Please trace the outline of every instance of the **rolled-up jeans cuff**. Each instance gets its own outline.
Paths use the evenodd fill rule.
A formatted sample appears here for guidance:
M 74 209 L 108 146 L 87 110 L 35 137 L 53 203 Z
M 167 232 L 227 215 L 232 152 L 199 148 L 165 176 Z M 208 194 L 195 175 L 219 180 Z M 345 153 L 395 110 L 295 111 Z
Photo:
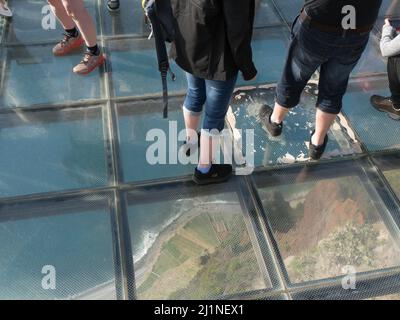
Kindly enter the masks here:
M 277 94 L 275 97 L 275 102 L 281 106 L 282 107 L 288 109 L 292 109 L 298 105 L 300 101 L 299 99 L 295 101 L 294 102 L 293 98 L 287 98 Z
M 183 106 L 183 112 L 192 116 L 200 116 L 202 113 L 202 111 L 196 111 L 190 110 L 192 109 L 185 106 Z
M 205 128 L 201 129 L 201 135 L 204 136 L 208 137 L 212 137 L 212 138 L 221 136 L 222 132 L 222 129 L 220 132 L 218 129 L 214 129 L 208 130 L 210 129 L 203 129 Z
M 328 106 L 321 104 L 317 104 L 317 108 L 322 111 L 326 113 L 331 114 L 338 115 L 340 112 L 342 108 L 341 106 L 337 107 Z

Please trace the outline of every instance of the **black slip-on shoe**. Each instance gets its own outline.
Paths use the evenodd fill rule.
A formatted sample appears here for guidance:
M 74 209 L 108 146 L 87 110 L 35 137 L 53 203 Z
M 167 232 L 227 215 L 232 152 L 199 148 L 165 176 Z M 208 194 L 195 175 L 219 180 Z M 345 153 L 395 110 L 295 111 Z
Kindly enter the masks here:
M 309 157 L 313 160 L 319 160 L 322 156 L 325 151 L 328 141 L 328 136 L 327 134 L 325 138 L 323 144 L 319 146 L 316 146 L 312 144 L 312 136 L 314 135 L 315 131 L 314 129 L 310 137 L 309 153 Z
M 273 110 L 270 106 L 266 105 L 263 105 L 260 110 L 259 115 L 260 120 L 267 130 L 272 137 L 277 137 L 281 135 L 282 133 L 283 127 L 283 123 L 278 124 L 271 121 L 271 116 L 273 112 Z
M 226 181 L 232 176 L 233 170 L 231 165 L 223 164 L 212 164 L 212 165 L 208 173 L 204 174 L 202 173 L 196 168 L 193 176 L 193 180 L 196 184 L 200 185 L 204 185 L 217 183 L 221 183 Z
M 118 0 L 108 0 L 107 5 L 109 11 L 111 12 L 115 12 L 119 11 L 120 7 L 120 1 Z
M 193 151 L 194 151 L 195 153 L 196 149 L 193 148 L 200 148 L 200 142 L 201 134 L 202 133 L 198 132 L 198 139 L 197 146 L 192 146 L 190 147 L 186 140 L 183 144 L 183 149 L 184 147 L 186 151 L 184 151 L 187 157 L 190 157 L 192 149 L 194 149 Z
M 373 95 L 370 100 L 373 107 L 378 110 L 378 111 L 387 113 L 392 119 L 396 120 L 400 120 L 400 109 L 396 108 L 395 107 L 391 98 L 389 97 L 384 97 L 377 95 Z

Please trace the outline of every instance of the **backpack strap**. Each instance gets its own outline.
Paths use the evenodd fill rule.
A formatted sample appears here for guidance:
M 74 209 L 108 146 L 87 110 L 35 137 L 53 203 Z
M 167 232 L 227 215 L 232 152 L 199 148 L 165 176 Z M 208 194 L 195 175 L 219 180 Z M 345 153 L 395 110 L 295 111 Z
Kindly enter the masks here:
M 154 36 L 156 48 L 158 63 L 159 70 L 161 74 L 162 83 L 163 91 L 163 117 L 166 118 L 168 117 L 168 90 L 167 75 L 170 70 L 169 59 L 167 51 L 165 39 L 161 23 L 157 13 L 156 8 L 157 0 L 151 0 L 149 1 L 143 0 L 142 6 L 146 1 L 146 5 L 144 6 L 147 16 L 150 21 L 152 28 L 152 32 Z M 172 72 L 172 79 L 175 80 L 175 76 Z

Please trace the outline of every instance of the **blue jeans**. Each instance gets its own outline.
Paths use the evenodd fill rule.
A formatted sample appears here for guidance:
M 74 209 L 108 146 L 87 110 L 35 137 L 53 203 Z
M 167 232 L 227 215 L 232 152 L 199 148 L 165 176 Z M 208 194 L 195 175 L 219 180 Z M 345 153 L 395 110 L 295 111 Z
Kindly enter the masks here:
M 310 27 L 307 22 L 301 21 L 301 18 L 297 18 L 292 27 L 292 39 L 282 77 L 277 86 L 276 98 L 276 102 L 282 106 L 288 108 L 294 108 L 300 101 L 301 93 L 315 71 L 320 67 L 319 94 L 317 103 L 317 107 L 323 111 L 332 114 L 338 114 L 342 107 L 342 100 L 347 88 L 350 75 L 360 58 L 367 45 L 369 38 L 369 32 L 362 34 L 348 34 L 344 36 L 337 34 L 326 33 Z
M 228 81 L 221 81 L 207 80 L 196 77 L 191 74 L 187 73 L 188 90 L 184 104 L 184 110 L 195 116 L 200 116 L 205 105 L 205 115 L 202 129 L 211 130 L 215 129 L 221 132 L 224 128 L 225 122 L 225 118 L 237 79 L 237 75 Z

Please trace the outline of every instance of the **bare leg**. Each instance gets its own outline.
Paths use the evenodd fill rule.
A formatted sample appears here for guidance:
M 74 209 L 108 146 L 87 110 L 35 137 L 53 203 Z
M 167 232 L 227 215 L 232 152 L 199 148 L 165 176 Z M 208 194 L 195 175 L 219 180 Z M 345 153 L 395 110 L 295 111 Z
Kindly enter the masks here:
M 337 115 L 324 112 L 319 109 L 317 109 L 316 118 L 316 124 L 315 133 L 312 137 L 312 144 L 315 146 L 320 146 L 324 144 L 324 140 L 331 126 L 335 120 Z
M 190 112 L 186 110 L 184 110 L 183 115 L 184 113 L 184 118 L 186 130 L 187 140 L 188 143 L 192 142 L 197 144 L 197 139 L 198 139 L 197 135 L 197 131 L 198 129 L 201 116 L 200 115 L 195 115 Z
M 286 116 L 289 111 L 289 109 L 283 107 L 277 103 L 275 103 L 275 106 L 273 112 L 271 116 L 271 121 L 277 124 L 278 124 L 282 123 Z
M 209 167 L 212 163 L 214 151 L 213 144 L 213 140 L 218 138 L 214 137 L 213 137 L 208 134 L 202 134 L 200 140 L 201 144 L 200 145 L 200 152 L 199 163 L 198 167 L 200 168 L 204 168 Z
M 92 19 L 84 5 L 83 0 L 61 0 L 64 6 L 66 11 L 75 23 L 79 30 L 82 36 L 85 41 L 87 47 L 94 47 L 97 43 L 97 35 L 95 25 Z
M 75 23 L 73 20 L 69 15 L 66 10 L 62 2 L 62 0 L 48 0 L 48 2 L 54 14 L 57 18 L 65 30 L 66 29 L 72 29 L 75 27 Z

